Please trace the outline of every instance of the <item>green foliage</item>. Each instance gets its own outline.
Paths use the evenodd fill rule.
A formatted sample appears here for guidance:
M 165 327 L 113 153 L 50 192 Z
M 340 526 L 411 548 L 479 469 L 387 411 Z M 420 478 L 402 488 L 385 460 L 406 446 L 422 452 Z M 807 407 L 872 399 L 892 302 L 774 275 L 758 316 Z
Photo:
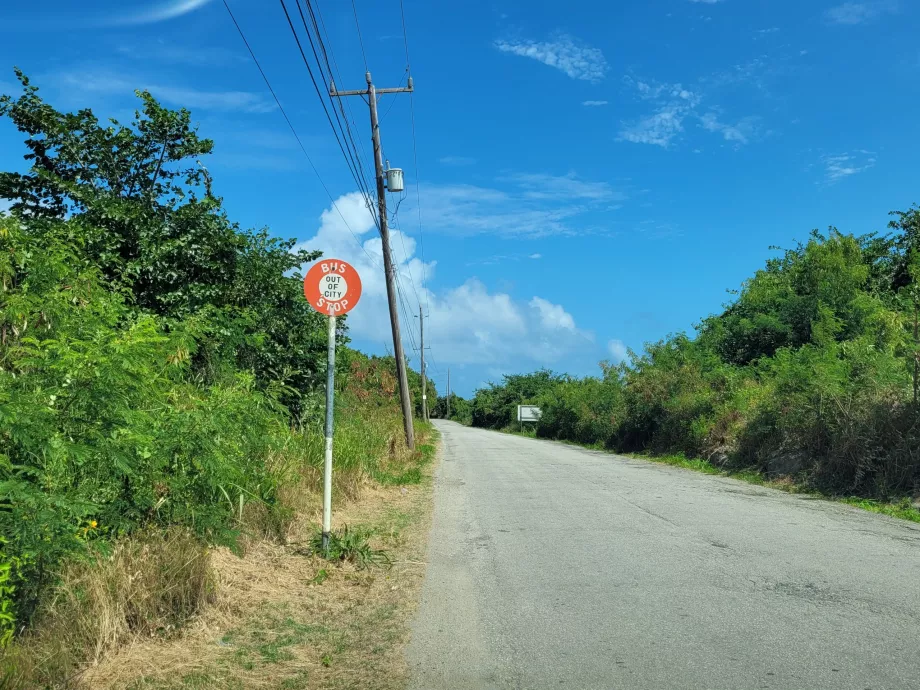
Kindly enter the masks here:
M 501 384 L 490 383 L 488 387 L 477 391 L 472 401 L 471 422 L 473 426 L 496 429 L 502 429 L 517 423 L 517 406 L 523 404 L 534 404 L 539 396 L 566 377 L 544 369 L 530 374 L 504 376 Z
M 434 407 L 431 412 L 431 416 L 435 418 L 450 419 L 468 426 L 472 424 L 472 402 L 451 392 L 448 403 L 448 396 L 442 396 L 438 397 Z
M 542 413 L 537 429 L 537 435 L 549 438 L 570 440 L 580 443 L 609 445 L 613 442 L 624 413 L 623 383 L 617 369 L 605 366 L 604 378 L 590 377 L 560 381 L 542 394 L 537 401 Z
M 322 532 L 315 533 L 311 540 L 311 548 L 313 552 L 331 561 L 347 561 L 352 563 L 360 569 L 365 569 L 371 566 L 391 566 L 391 560 L 385 551 L 373 549 L 369 543 L 370 532 L 366 529 L 350 528 L 346 525 L 340 532 L 330 532 L 327 548 L 323 549 L 323 537 Z
M 14 607 L 15 586 L 13 582 L 15 571 L 21 565 L 21 559 L 7 554 L 7 539 L 0 537 L 0 546 L 4 549 L 0 553 L 0 650 L 10 644 L 16 629 L 16 617 Z
M 612 368 L 603 363 L 603 377 L 579 379 L 553 377 L 546 372 L 505 378 L 504 383 L 477 391 L 473 404 L 472 424 L 494 428 L 506 427 L 516 404 L 533 401 L 543 409 L 537 435 L 622 450 L 677 454 L 683 464 L 698 463 L 715 471 L 751 469 L 769 475 L 790 475 L 826 492 L 884 498 L 920 490 L 920 413 L 913 394 L 920 344 L 913 333 L 920 303 L 920 208 L 894 214 L 890 235 L 854 237 L 831 229 L 826 235 L 814 231 L 809 240 L 771 260 L 744 285 L 724 311 L 703 320 L 694 339 L 682 333 L 648 345 L 627 364 Z M 522 382 L 532 386 L 523 394 Z
M 233 545 L 250 503 L 269 518 L 281 510 L 278 493 L 290 468 L 273 460 L 283 454 L 310 457 L 318 395 L 324 384 L 326 323 L 303 299 L 299 267 L 319 254 L 295 250 L 294 241 L 272 238 L 267 231 L 243 231 L 226 217 L 201 158 L 214 147 L 192 127 L 190 112 L 166 110 L 144 91 L 132 125 L 101 123 L 89 109 L 63 114 L 44 102 L 28 79 L 17 71 L 24 90 L 18 98 L 0 97 L 0 114 L 25 134 L 27 172 L 0 172 L 0 197 L 11 200 L 11 215 L 0 217 L 0 531 L 4 536 L 0 593 L 0 620 L 26 624 L 67 561 L 107 549 L 111 540 L 146 526 L 184 525 L 208 542 Z

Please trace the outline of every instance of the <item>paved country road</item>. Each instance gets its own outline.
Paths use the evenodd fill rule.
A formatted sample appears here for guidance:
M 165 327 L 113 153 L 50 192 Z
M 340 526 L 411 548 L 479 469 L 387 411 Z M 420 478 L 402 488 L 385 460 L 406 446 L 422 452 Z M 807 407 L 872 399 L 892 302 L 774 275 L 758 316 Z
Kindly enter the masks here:
M 748 688 L 909 690 L 920 687 L 920 527 L 838 504 L 787 494 L 727 479 L 554 443 L 471 429 L 442 420 L 443 459 L 436 475 L 435 508 L 426 579 L 408 653 L 413 672 L 412 688 L 428 690 L 463 688 L 744 689 Z

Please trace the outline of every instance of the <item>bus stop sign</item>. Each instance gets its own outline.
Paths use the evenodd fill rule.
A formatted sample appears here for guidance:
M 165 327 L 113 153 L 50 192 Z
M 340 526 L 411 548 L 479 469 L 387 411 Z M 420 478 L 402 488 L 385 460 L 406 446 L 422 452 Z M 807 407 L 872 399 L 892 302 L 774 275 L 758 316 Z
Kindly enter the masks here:
M 361 296 L 362 284 L 356 269 L 346 262 L 338 259 L 322 259 L 311 266 L 304 279 L 304 293 L 308 302 L 316 311 L 329 316 L 340 316 L 346 314 L 356 306 Z

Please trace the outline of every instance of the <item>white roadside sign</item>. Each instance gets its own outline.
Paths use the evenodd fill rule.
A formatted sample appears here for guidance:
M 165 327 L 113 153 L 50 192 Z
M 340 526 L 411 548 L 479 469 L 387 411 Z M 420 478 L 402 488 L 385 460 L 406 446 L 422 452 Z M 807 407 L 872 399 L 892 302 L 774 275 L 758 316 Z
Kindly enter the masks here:
M 538 422 L 541 416 L 541 411 L 538 406 L 530 405 L 518 405 L 517 408 L 519 422 Z

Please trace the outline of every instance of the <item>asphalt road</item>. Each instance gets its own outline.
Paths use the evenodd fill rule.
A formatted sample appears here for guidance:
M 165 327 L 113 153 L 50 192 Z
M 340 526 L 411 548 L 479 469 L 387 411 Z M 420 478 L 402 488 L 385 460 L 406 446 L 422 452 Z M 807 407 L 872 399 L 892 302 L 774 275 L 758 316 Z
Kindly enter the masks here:
M 436 475 L 435 508 L 425 583 L 408 653 L 414 688 L 426 690 L 464 688 L 743 689 L 750 688 L 907 690 L 920 687 L 920 527 L 839 504 L 792 495 L 732 480 L 577 448 L 438 422 L 443 438 L 443 458 Z

